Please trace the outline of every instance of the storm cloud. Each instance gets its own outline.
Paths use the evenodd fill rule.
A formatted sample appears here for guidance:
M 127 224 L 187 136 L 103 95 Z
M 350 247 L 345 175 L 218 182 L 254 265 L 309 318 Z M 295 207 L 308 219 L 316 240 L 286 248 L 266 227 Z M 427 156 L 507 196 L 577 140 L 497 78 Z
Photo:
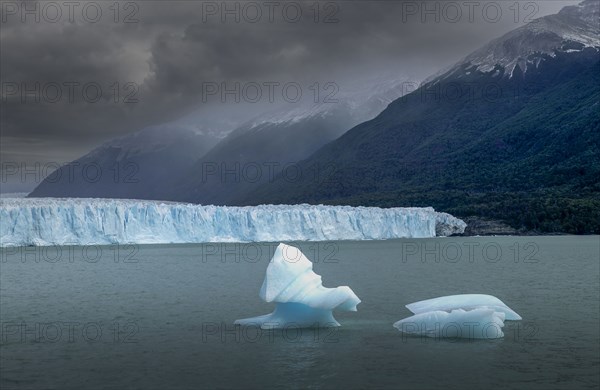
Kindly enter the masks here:
M 578 1 L 520 1 L 516 7 L 514 1 L 455 2 L 427 1 L 240 1 L 127 1 L 119 2 L 38 2 L 2 1 L 1 6 L 0 44 L 1 108 L 1 161 L 28 165 L 52 162 L 63 163 L 78 157 L 106 140 L 161 123 L 182 121 L 201 130 L 226 132 L 275 104 L 287 104 L 283 89 L 287 82 L 299 85 L 304 95 L 310 95 L 311 86 L 334 82 L 341 92 L 378 75 L 393 75 L 418 81 L 457 61 L 488 41 L 534 18 L 557 12 L 560 8 Z M 255 102 L 257 85 L 262 96 Z

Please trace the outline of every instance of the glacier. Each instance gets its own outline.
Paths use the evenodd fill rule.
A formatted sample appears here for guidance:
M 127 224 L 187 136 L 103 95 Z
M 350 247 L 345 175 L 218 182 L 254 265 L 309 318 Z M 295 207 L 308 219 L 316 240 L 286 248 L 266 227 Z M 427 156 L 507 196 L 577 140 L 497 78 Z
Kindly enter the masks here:
M 113 199 L 54 198 L 9 198 L 0 200 L 0 246 L 103 245 L 126 243 L 149 244 L 223 242 L 362 240 L 435 237 L 464 232 L 466 225 L 463 221 L 448 214 L 436 212 L 433 208 L 388 208 L 310 205 L 268 205 L 241 207 L 216 206 L 154 201 Z
M 334 288 L 323 287 L 321 277 L 312 270 L 313 264 L 298 248 L 281 243 L 277 248 L 267 268 L 265 277 L 259 295 L 265 302 L 273 302 L 278 303 L 273 313 L 256 317 L 236 320 L 234 324 L 246 326 L 256 326 L 265 329 L 279 329 L 293 326 L 298 328 L 311 327 L 335 327 L 340 325 L 332 315 L 332 310 L 356 311 L 360 300 L 348 286 L 342 286 Z
M 506 320 L 521 320 L 522 317 L 506 305 L 506 304 L 496 297 L 484 294 L 460 294 L 458 295 L 446 296 L 415 302 L 405 306 L 414 314 L 419 314 L 432 311 L 451 311 L 457 309 L 471 310 L 477 308 L 486 308 L 494 310 L 496 312 L 502 312 L 505 316 Z
M 480 308 L 468 311 L 460 309 L 453 310 L 449 312 L 443 311 L 434 311 L 418 314 L 396 322 L 393 326 L 401 332 L 407 334 L 439 338 L 495 339 L 503 337 L 504 317 L 503 313 L 496 312 L 491 309 Z

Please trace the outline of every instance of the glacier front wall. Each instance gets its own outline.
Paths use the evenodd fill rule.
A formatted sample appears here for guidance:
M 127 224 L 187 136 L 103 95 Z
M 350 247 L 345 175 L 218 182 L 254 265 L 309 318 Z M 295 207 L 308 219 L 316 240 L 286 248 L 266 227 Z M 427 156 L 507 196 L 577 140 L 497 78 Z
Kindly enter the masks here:
M 435 212 L 433 208 L 397 208 L 385 209 L 369 207 L 298 205 L 268 205 L 249 207 L 208 206 L 189 204 L 148 201 L 108 199 L 85 199 L 17 198 L 11 199 L 0 199 L 0 246 L 95 245 L 125 243 L 152 244 L 165 243 L 292 241 L 364 240 L 435 237 L 440 225 L 444 233 L 462 233 L 467 224 L 447 214 Z

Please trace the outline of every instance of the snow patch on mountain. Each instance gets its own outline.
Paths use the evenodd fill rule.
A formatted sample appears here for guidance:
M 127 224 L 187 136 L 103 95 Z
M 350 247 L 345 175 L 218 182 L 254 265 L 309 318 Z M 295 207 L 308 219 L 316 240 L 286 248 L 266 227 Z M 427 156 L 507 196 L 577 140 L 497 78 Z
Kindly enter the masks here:
M 558 52 L 567 53 L 581 52 L 590 48 L 600 52 L 600 30 L 598 22 L 600 15 L 600 3 L 596 0 L 586 0 L 578 5 L 565 7 L 557 14 L 541 17 L 494 40 L 466 57 L 457 64 L 440 72 L 432 78 L 428 78 L 425 83 L 432 81 L 434 84 L 444 79 L 465 77 L 476 71 L 486 73 L 495 72 L 492 76 L 512 77 L 517 65 L 524 74 L 531 68 L 537 68 L 545 60 L 556 56 Z
M 241 127 L 245 131 L 256 131 L 274 125 L 289 125 L 303 121 L 318 118 L 325 118 L 338 116 L 349 117 L 354 125 L 373 118 L 389 105 L 393 101 L 416 88 L 416 83 L 409 77 L 399 78 L 388 75 L 381 75 L 364 80 L 360 80 L 353 84 L 346 83 L 341 86 L 334 83 L 326 83 L 320 86 L 319 96 L 316 103 L 311 91 L 311 99 L 306 99 L 299 103 L 295 104 L 290 108 L 290 104 L 282 106 L 256 117 Z

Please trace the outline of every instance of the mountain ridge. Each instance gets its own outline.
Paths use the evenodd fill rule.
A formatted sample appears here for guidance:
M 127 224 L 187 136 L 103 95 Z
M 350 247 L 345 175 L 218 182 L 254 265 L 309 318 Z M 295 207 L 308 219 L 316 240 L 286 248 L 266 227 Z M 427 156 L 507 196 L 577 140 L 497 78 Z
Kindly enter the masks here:
M 355 127 L 305 160 L 304 165 L 335 166 L 336 170 L 326 181 L 303 180 L 291 187 L 279 178 L 255 192 L 241 203 L 267 202 L 272 203 L 301 201 L 329 204 L 359 204 L 385 207 L 429 205 L 461 217 L 476 215 L 510 223 L 515 228 L 552 232 L 559 231 L 578 233 L 599 232 L 600 188 L 600 115 L 597 109 L 600 98 L 600 71 L 598 47 L 580 47 L 576 51 L 561 40 L 550 54 L 537 54 L 542 60 L 523 70 L 517 62 L 513 68 L 497 63 L 491 68 L 477 69 L 467 57 L 445 73 L 425 83 L 416 91 L 393 102 L 378 117 Z M 444 95 L 443 91 L 458 89 L 462 92 L 452 96 Z M 542 18 L 548 23 L 565 18 L 551 16 Z M 501 94 L 487 94 L 490 85 Z M 528 35 L 527 28 L 514 30 Z M 511 42 L 514 36 L 513 32 L 505 35 Z M 568 9 L 568 19 L 576 11 Z M 578 9 L 589 5 L 583 2 Z

